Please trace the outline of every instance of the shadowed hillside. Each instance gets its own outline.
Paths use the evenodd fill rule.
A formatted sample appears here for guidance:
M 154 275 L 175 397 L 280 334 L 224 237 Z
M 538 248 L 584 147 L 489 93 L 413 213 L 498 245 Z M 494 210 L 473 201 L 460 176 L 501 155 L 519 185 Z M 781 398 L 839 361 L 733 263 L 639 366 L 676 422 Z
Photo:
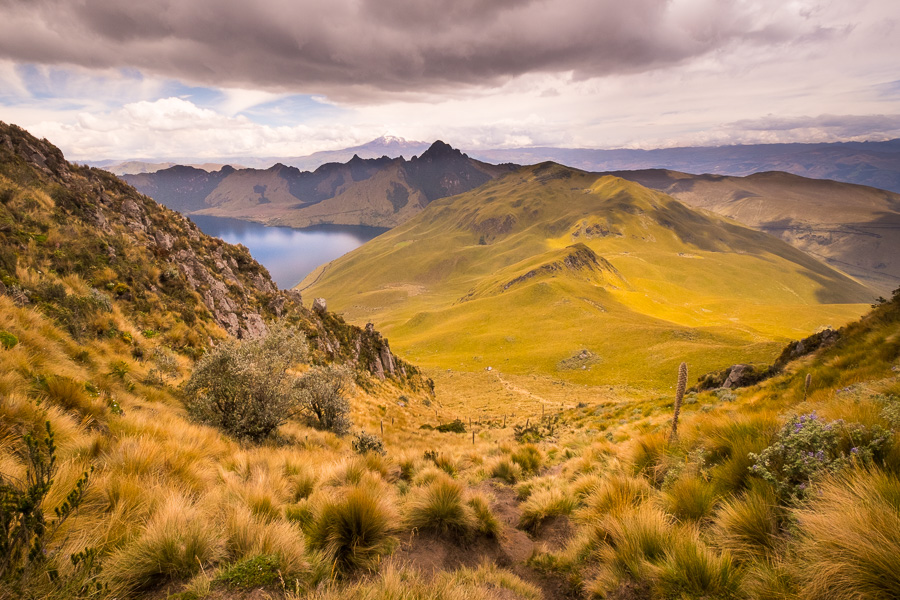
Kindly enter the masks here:
M 900 195 L 875 188 L 820 179 L 810 179 L 780 172 L 759 173 L 745 177 L 729 177 L 717 175 L 695 175 L 663 170 L 614 172 L 619 176 L 671 195 L 690 206 L 709 210 L 780 238 L 887 295 L 900 283 Z

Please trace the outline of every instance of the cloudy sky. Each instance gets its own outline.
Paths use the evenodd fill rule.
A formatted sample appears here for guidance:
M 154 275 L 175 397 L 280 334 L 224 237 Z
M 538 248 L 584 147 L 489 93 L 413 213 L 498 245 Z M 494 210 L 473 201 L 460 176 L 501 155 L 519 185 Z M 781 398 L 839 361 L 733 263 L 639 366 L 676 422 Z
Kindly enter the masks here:
M 71 159 L 261 156 L 293 156 L 356 145 L 387 134 L 425 142 L 439 138 L 464 149 L 540 145 L 607 148 L 801 141 L 879 140 L 900 137 L 900 8 L 895 0 L 408 0 L 0 0 L 0 120 L 15 123 L 58 144 Z

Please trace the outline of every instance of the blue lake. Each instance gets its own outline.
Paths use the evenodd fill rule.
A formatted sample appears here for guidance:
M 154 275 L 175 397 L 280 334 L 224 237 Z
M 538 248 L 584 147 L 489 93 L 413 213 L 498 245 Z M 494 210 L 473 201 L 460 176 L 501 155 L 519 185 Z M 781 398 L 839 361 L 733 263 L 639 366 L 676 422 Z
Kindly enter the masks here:
M 341 256 L 386 231 L 386 229 L 360 226 L 324 225 L 301 229 L 294 229 L 286 227 L 267 227 L 260 224 L 236 219 L 197 215 L 188 216 L 203 232 L 233 244 L 241 244 L 247 247 L 254 258 L 267 268 L 274 281 L 284 290 L 293 287 L 318 266 Z

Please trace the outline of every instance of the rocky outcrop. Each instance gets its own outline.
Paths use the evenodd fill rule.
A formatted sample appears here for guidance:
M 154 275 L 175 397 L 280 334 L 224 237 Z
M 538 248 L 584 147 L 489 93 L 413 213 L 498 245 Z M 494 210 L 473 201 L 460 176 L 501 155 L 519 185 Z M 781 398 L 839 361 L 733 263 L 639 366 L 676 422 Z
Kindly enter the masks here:
M 789 362 L 818 350 L 832 345 L 840 339 L 840 332 L 832 329 L 826 329 L 801 340 L 790 342 L 784 349 L 773 365 L 769 366 L 737 364 L 720 371 L 707 373 L 700 377 L 696 385 L 690 389 L 696 391 L 719 388 L 733 389 L 750 386 L 780 373 Z
M 139 322 L 152 312 L 165 313 L 186 326 L 190 346 L 175 348 L 196 357 L 212 342 L 227 334 L 240 339 L 265 335 L 269 321 L 281 318 L 304 331 L 309 341 L 313 361 L 351 363 L 379 378 L 392 378 L 414 388 L 427 385 L 416 369 L 393 355 L 387 342 L 374 328 L 361 329 L 328 312 L 324 299 L 317 299 L 313 311 L 302 306 L 299 292 L 278 290 L 266 269 L 257 263 L 244 246 L 234 246 L 204 234 L 189 219 L 156 203 L 105 171 L 68 164 L 59 149 L 17 127 L 0 123 L 0 170 L 16 187 L 46 191 L 53 204 L 36 208 L 48 222 L 64 223 L 73 240 L 65 254 L 39 239 L 26 254 L 15 228 L 0 229 L 0 274 L 7 278 L 0 291 L 23 303 L 44 283 L 39 281 L 34 290 L 16 279 L 16 264 L 34 272 L 37 279 L 48 270 L 79 275 L 88 283 L 96 272 L 104 272 L 107 283 L 91 291 L 106 302 L 114 302 L 125 316 Z

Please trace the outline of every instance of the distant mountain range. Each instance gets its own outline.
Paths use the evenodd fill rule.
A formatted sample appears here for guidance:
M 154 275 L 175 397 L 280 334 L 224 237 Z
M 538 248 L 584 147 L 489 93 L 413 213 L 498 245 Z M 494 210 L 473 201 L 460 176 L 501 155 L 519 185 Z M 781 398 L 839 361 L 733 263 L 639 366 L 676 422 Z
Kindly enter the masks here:
M 715 147 L 688 147 L 648 150 L 605 150 L 550 148 L 528 148 L 489 150 L 470 153 L 473 157 L 490 162 L 513 162 L 521 164 L 533 164 L 545 161 L 552 161 L 589 171 L 608 171 L 654 169 L 667 169 L 690 173 L 742 176 L 767 171 L 780 171 L 817 179 L 827 179 L 870 186 L 900 193 L 900 139 L 881 142 L 847 142 L 839 143 L 739 145 Z
M 217 171 L 210 172 L 193 167 L 175 166 L 152 173 L 121 176 L 131 185 L 165 205 L 186 214 L 200 214 L 244 219 L 271 225 L 302 227 L 324 224 L 365 225 L 391 228 L 413 216 L 434 200 L 471 190 L 498 176 L 518 168 L 514 165 L 493 165 L 472 159 L 438 140 L 419 156 L 411 159 L 382 157 L 366 159 L 354 154 L 347 163 L 327 163 L 310 172 L 279 163 L 267 169 L 236 169 L 227 165 Z
M 768 171 L 782 171 L 811 178 L 828 179 L 871 186 L 900 193 L 900 139 L 881 142 L 849 142 L 837 143 L 741 145 L 714 147 L 685 147 L 649 150 L 621 149 L 612 150 L 545 147 L 475 150 L 467 152 L 472 158 L 490 163 L 534 164 L 551 161 L 593 172 L 652 169 L 665 169 L 698 174 L 710 173 L 739 176 Z M 385 136 L 359 146 L 297 157 L 182 158 L 165 160 L 143 159 L 91 161 L 87 164 L 106 169 L 118 175 L 154 172 L 177 164 L 194 166 L 208 171 L 217 170 L 227 164 L 237 168 L 266 169 L 278 163 L 304 170 L 312 171 L 329 162 L 346 162 L 356 155 L 363 159 L 409 157 L 421 154 L 430 146 L 426 143 Z
M 362 158 L 356 155 L 344 163 L 328 163 L 309 173 L 281 163 L 267 169 L 236 169 L 227 165 L 215 172 L 181 165 L 150 173 L 122 176 L 128 183 L 165 205 L 184 213 L 229 217 L 276 225 L 303 227 L 324 224 L 364 225 L 390 228 L 403 223 L 436 199 L 466 192 L 520 167 L 512 164 L 494 165 L 476 160 L 441 142 L 436 142 L 417 158 Z M 612 171 L 615 175 L 671 195 L 690 206 L 711 211 L 774 235 L 888 296 L 900 283 L 900 194 L 865 186 L 775 172 L 758 173 L 746 176 L 698 175 L 659 169 Z

